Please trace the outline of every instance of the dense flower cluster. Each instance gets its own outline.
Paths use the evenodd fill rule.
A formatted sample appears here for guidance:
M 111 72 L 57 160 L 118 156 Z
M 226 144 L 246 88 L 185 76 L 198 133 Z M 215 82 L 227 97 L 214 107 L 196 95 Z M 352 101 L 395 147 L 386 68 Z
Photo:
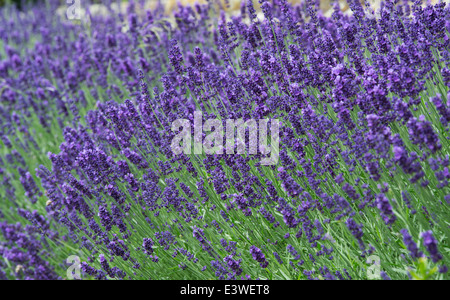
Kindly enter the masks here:
M 421 1 L 384 1 L 376 18 L 357 0 L 348 0 L 352 15 L 342 13 L 336 0 L 331 18 L 323 15 L 312 0 L 292 6 L 285 0 L 245 0 L 239 14 L 227 15 L 213 3 L 177 7 L 174 16 L 166 16 L 162 5 L 144 12 L 140 3 L 129 2 L 126 14 L 118 13 L 108 4 L 108 15 L 89 14 L 89 19 L 71 23 L 55 14 L 57 1 L 50 1 L 46 8 L 32 7 L 23 12 L 9 6 L 0 9 L 0 254 L 0 279 L 57 279 L 66 277 L 66 259 L 70 254 L 81 257 L 82 278 L 111 279 L 367 279 L 373 254 L 382 261 L 381 279 L 408 279 L 406 270 L 415 268 L 419 258 L 428 258 L 430 266 L 440 268 L 434 278 L 447 278 L 450 205 L 449 179 L 450 65 L 450 7 L 444 3 L 423 6 Z M 174 154 L 170 145 L 176 133 L 171 130 L 172 121 L 183 118 L 195 123 L 195 111 L 202 111 L 203 122 L 209 119 L 279 119 L 279 161 L 273 167 L 260 164 L 263 154 Z

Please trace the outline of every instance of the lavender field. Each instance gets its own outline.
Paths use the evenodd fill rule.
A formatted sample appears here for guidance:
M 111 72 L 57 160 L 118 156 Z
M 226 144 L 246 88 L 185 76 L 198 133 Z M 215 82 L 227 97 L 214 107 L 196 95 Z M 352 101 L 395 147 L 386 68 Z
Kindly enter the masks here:
M 48 0 L 19 9 L 7 3 L 0 10 L 0 280 L 112 279 L 179 280 L 196 279 L 370 280 L 449 279 L 450 249 L 450 4 L 434 3 L 384 0 L 374 11 L 372 3 L 347 0 L 351 13 L 342 13 L 339 2 L 332 2 L 333 14 L 322 14 L 319 1 L 243 0 L 239 11 L 229 12 L 226 2 L 210 0 L 202 4 L 179 5 L 169 14 L 161 1 L 129 1 L 121 12 L 105 0 L 101 13 L 90 11 L 88 1 L 81 1 L 82 14 L 60 1 Z M 228 125 L 228 120 L 245 123 L 242 131 Z

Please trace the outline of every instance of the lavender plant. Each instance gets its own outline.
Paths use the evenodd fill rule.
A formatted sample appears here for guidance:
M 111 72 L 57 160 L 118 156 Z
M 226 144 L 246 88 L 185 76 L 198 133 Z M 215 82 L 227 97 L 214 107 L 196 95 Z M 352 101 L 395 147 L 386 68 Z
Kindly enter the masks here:
M 125 13 L 119 13 L 107 4 L 107 15 L 89 14 L 80 22 L 70 22 L 56 14 L 57 2 L 48 0 L 46 7 L 29 6 L 22 12 L 11 6 L 0 8 L 0 178 L 2 185 L 0 192 L 0 279 L 66 279 L 66 259 L 74 254 L 81 258 L 82 279 L 368 279 L 375 255 L 380 263 L 379 279 L 448 279 L 450 224 L 449 157 L 450 87 L 450 7 L 444 3 L 424 5 L 420 2 L 386 0 L 374 14 L 357 0 L 347 0 L 353 14 L 342 14 L 336 1 L 332 17 L 325 17 L 311 0 L 293 6 L 285 0 L 244 1 L 239 13 L 231 16 L 215 3 L 178 6 L 170 17 L 161 5 L 146 11 L 142 2 L 130 2 Z M 203 120 L 214 119 L 225 125 L 227 119 L 279 120 L 279 159 L 276 165 L 261 165 L 264 153 L 250 154 L 248 143 L 244 154 L 173 153 L 171 145 L 176 134 L 171 125 L 180 118 L 194 123 L 198 110 Z

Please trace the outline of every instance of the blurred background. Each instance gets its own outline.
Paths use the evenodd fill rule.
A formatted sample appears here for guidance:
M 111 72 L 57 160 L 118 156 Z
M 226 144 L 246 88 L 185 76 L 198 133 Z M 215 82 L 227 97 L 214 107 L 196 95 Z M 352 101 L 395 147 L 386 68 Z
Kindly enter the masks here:
M 207 3 L 207 0 L 133 0 L 137 4 L 141 4 L 146 9 L 150 9 L 156 6 L 156 4 L 161 3 L 165 8 L 167 14 L 177 9 L 177 4 L 180 3 L 184 5 L 189 4 L 194 4 L 197 2 L 201 4 Z M 125 11 L 129 0 L 78 0 L 83 10 L 88 6 L 91 12 L 100 12 L 105 10 L 103 4 L 114 3 L 116 7 L 120 7 L 120 11 Z M 28 5 L 25 4 L 34 3 L 40 5 L 45 5 L 45 2 L 49 1 L 54 2 L 60 2 L 61 11 L 70 6 L 76 0 L 0 0 L 0 7 L 9 4 L 14 4 L 20 9 Z M 226 11 L 230 13 L 239 12 L 242 2 L 247 2 L 247 0 L 209 0 L 210 2 L 214 2 L 221 6 Z M 320 8 L 324 14 L 330 16 L 332 12 L 330 3 L 334 0 L 315 0 L 320 2 Z M 340 3 L 340 7 L 342 11 L 350 13 L 350 10 L 346 0 L 338 0 Z M 380 0 L 366 0 L 372 3 L 372 7 L 377 8 Z M 306 0 L 288 0 L 288 2 L 295 4 Z M 257 0 L 253 0 L 254 6 L 258 10 L 260 5 Z
M 167 14 L 177 9 L 177 4 L 180 3 L 184 5 L 198 3 L 203 4 L 208 2 L 207 0 L 134 0 L 135 3 L 146 9 L 150 9 L 161 3 L 165 8 Z M 115 7 L 119 7 L 121 11 L 125 12 L 129 0 L 78 0 L 83 10 L 88 7 L 91 12 L 100 12 L 104 11 L 104 4 L 114 3 Z M 45 2 L 60 2 L 61 11 L 70 6 L 76 0 L 0 0 L 0 7 L 9 4 L 13 4 L 22 9 L 27 4 L 34 3 L 40 5 L 45 5 Z M 229 12 L 239 12 L 242 2 L 247 2 L 247 0 L 209 0 L 209 2 L 217 3 L 219 5 L 225 10 Z M 331 16 L 332 12 L 332 8 L 331 4 L 335 0 L 312 0 L 320 2 L 320 10 L 327 16 Z M 338 0 L 342 11 L 350 14 L 351 12 L 346 0 Z M 379 8 L 381 0 L 367 0 L 375 11 Z M 449 3 L 450 0 L 422 0 L 423 4 L 430 3 L 434 4 L 441 1 Z M 287 1 L 294 4 L 299 3 L 307 0 L 289 0 Z M 260 5 L 257 0 L 252 0 L 257 11 Z M 408 0 L 397 0 L 402 2 Z M 359 0 L 363 3 L 366 0 Z M 412 4 L 413 0 L 408 1 Z
M 168 11 L 175 10 L 178 2 L 184 5 L 189 4 L 187 3 L 193 4 L 197 2 L 202 4 L 208 2 L 205 0 L 152 0 L 142 1 L 136 0 L 135 3 L 144 2 L 153 2 L 155 3 L 160 2 L 165 5 Z M 14 4 L 19 7 L 23 7 L 25 3 L 45 3 L 46 0 L 0 0 L 0 6 L 7 4 Z M 242 1 L 248 1 L 246 0 L 211 0 L 217 2 L 221 2 L 225 8 L 225 2 L 229 2 L 229 8 L 226 10 L 239 10 Z M 108 2 L 122 2 L 127 3 L 127 0 L 108 0 L 104 1 L 98 0 L 80 0 L 81 3 L 85 2 L 86 3 L 100 4 Z M 331 0 L 320 0 L 320 8 L 324 11 L 329 10 Z M 288 0 L 289 2 L 294 3 L 299 3 L 303 0 Z M 341 7 L 345 8 L 346 4 L 345 0 L 340 0 L 342 3 Z M 60 0 L 62 6 L 67 5 L 65 0 Z M 258 0 L 253 0 L 255 7 L 258 6 Z M 368 0 L 374 2 L 378 0 Z M 68 0 L 70 2 L 74 0 Z

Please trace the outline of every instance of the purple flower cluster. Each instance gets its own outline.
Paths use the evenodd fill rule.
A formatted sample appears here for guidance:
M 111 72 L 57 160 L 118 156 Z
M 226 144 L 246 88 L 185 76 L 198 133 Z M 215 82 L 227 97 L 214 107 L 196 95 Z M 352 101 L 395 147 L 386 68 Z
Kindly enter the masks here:
M 431 231 L 426 231 L 421 234 L 425 248 L 426 248 L 433 262 L 439 262 L 444 257 L 439 253 L 438 246 L 438 242 L 434 237 Z
M 266 259 L 265 256 L 260 249 L 255 246 L 251 246 L 250 250 L 250 254 L 251 254 L 253 259 L 260 263 L 261 268 L 267 268 L 267 267 L 269 263 Z
M 317 12 L 313 0 L 292 6 L 287 0 L 261 1 L 256 8 L 251 0 L 242 2 L 240 14 L 229 15 L 211 2 L 189 6 L 179 5 L 173 19 L 167 17 L 161 4 L 147 11 L 131 0 L 126 15 L 114 13 L 111 5 L 108 16 L 91 15 L 89 33 L 78 25 L 57 19 L 53 0 L 48 9 L 34 7 L 25 13 L 0 9 L 0 174 L 2 202 L 0 252 L 16 269 L 8 270 L 0 258 L 0 278 L 58 279 L 50 260 L 52 245 L 78 247 L 86 254 L 81 268 L 84 274 L 98 279 L 144 277 L 161 278 L 207 276 L 221 279 L 254 278 L 266 275 L 266 269 L 282 267 L 290 277 L 338 279 L 357 277 L 364 272 L 348 267 L 348 255 L 333 249 L 346 249 L 357 259 L 368 254 L 390 253 L 400 258 L 398 231 L 413 260 L 424 255 L 410 235 L 421 228 L 423 244 L 433 263 L 448 264 L 448 258 L 437 250 L 448 246 L 446 221 L 449 216 L 449 146 L 450 98 L 450 73 L 449 30 L 450 8 L 443 3 L 423 7 L 418 3 L 384 1 L 378 18 L 368 17 L 359 1 L 350 1 L 351 15 L 342 13 L 336 2 L 331 18 Z M 209 119 L 228 120 L 279 119 L 280 158 L 274 167 L 259 164 L 265 154 L 173 154 L 171 144 L 175 134 L 170 127 L 178 118 L 198 123 L 197 111 L 202 111 L 202 124 Z M 208 136 L 191 129 L 195 139 L 206 140 Z M 264 253 L 272 253 L 279 264 L 270 264 Z M 400 275 L 381 273 L 384 279 Z M 18 45 L 27 48 L 25 55 Z M 28 225 L 15 224 L 16 219 Z M 363 262 L 351 265 L 357 269 Z M 253 268 L 255 260 L 261 268 Z

